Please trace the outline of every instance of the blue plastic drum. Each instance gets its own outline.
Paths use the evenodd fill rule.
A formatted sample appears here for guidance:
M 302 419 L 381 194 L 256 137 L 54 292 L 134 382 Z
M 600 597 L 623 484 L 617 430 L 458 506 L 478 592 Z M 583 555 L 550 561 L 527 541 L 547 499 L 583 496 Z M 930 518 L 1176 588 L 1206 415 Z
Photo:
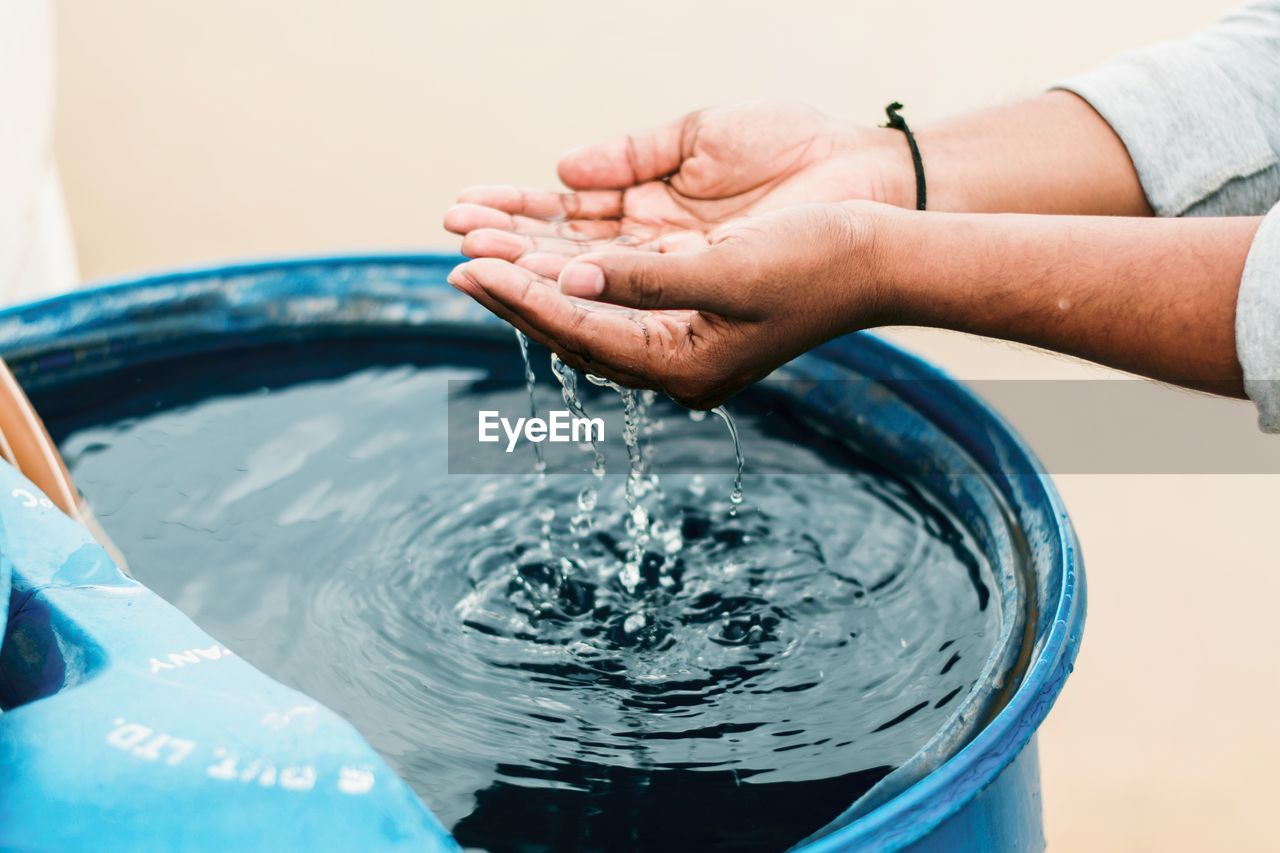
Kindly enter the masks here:
M 417 796 L 341 717 L 254 669 L 147 588 L 122 574 L 99 545 L 9 466 L 0 464 L 0 605 L 0 767 L 0 849 L 457 849 L 457 845 Z M 982 679 L 924 748 L 799 847 L 805 850 L 1018 850 L 1044 847 L 1035 734 L 1072 669 L 1085 616 L 1084 576 L 1075 535 L 1052 483 L 1023 441 L 982 401 L 920 360 L 868 334 L 836 340 L 782 369 L 799 401 L 832 417 L 887 466 L 928 485 L 973 531 L 995 569 L 1005 619 Z M 341 335 L 448 331 L 492 338 L 500 324 L 443 283 L 455 256 L 417 255 L 290 260 L 174 273 L 92 289 L 0 312 L 0 352 L 29 391 L 107 373 L 129 365 L 271 342 Z

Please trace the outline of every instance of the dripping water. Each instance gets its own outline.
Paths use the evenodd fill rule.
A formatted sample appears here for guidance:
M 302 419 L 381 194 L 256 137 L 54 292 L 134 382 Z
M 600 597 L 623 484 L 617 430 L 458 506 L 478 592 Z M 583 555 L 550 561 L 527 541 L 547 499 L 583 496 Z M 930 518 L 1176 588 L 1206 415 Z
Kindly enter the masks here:
M 535 419 L 538 415 L 534 390 L 535 382 L 535 377 L 529 357 L 527 336 L 518 329 L 513 329 L 518 342 L 523 364 L 525 381 L 529 404 L 530 417 Z M 546 464 L 541 443 L 533 442 L 536 456 L 535 470 L 541 479 L 545 474 Z
M 619 395 L 623 408 L 623 436 L 630 466 L 622 489 L 626 506 L 625 528 L 630 541 L 627 556 L 618 575 L 619 581 L 629 593 L 634 593 L 640 584 L 642 567 L 648 547 L 656 534 L 663 550 L 672 555 L 682 547 L 679 531 L 652 521 L 662 516 L 660 480 L 650 466 L 652 455 L 652 436 L 662 423 L 649 415 L 656 398 L 655 391 L 625 388 L 608 379 L 587 373 L 586 377 L 593 385 L 611 389 Z M 554 353 L 550 357 L 551 370 L 561 387 L 561 396 L 566 406 L 575 417 L 586 417 L 585 407 L 578 391 L 578 374 Z M 599 500 L 595 487 L 585 486 L 578 492 L 575 511 L 568 528 L 580 540 L 593 530 L 593 515 Z M 722 405 L 712 411 L 725 422 L 734 445 L 736 469 L 731 495 L 729 513 L 732 517 L 743 500 L 742 480 L 744 461 L 736 424 Z M 529 358 L 527 337 L 516 329 L 532 418 L 537 416 L 534 388 L 535 378 Z M 553 522 L 556 515 L 554 507 L 539 508 L 543 551 L 550 556 Z M 605 471 L 605 457 L 594 438 L 589 438 L 593 460 L 592 475 L 602 481 Z M 535 445 L 538 456 L 537 469 L 541 483 L 545 478 L 546 463 L 540 443 Z M 658 504 L 652 514 L 643 499 L 653 493 Z M 643 627 L 642 617 L 628 621 L 628 632 L 635 626 Z M 691 412 L 691 417 L 700 421 L 706 413 L 699 413 L 700 417 Z
M 514 329 L 522 358 L 525 382 L 529 405 L 530 418 L 537 418 L 538 414 L 535 393 L 535 377 L 529 357 L 527 336 L 518 329 Z M 541 549 L 549 556 L 552 550 L 551 525 L 556 513 L 554 507 L 544 504 L 537 510 L 538 517 L 541 522 Z M 535 469 L 540 487 L 545 485 L 546 473 L 546 461 L 541 443 L 533 442 L 536 457 Z
M 586 419 L 587 415 L 582 401 L 578 393 L 578 372 L 563 362 L 556 353 L 551 353 L 550 360 L 552 372 L 560 385 L 562 398 L 566 406 L 575 417 Z M 592 530 L 593 524 L 592 518 L 597 501 L 597 491 L 593 486 L 587 485 L 580 490 L 577 497 L 577 511 L 570 521 L 570 530 L 578 537 L 586 535 Z M 593 435 L 588 431 L 588 440 L 593 457 L 592 475 L 598 481 L 602 480 L 606 472 L 604 456 Z
M 741 504 L 743 500 L 743 490 L 742 481 L 744 466 L 744 458 L 736 425 L 732 417 L 723 405 L 710 410 L 722 419 L 728 428 L 734 447 L 736 463 L 736 470 L 730 500 L 734 508 Z
M 649 514 L 641 501 L 646 481 L 645 472 L 645 459 L 640 446 L 639 437 L 641 432 L 643 403 L 638 392 L 598 376 L 587 374 L 587 379 L 597 386 L 609 388 L 619 393 L 623 406 L 623 438 L 628 453 L 629 469 L 624 485 L 624 495 L 627 507 L 626 528 L 631 540 L 631 548 L 618 579 L 629 592 L 634 592 L 640 581 L 640 568 L 650 536 Z

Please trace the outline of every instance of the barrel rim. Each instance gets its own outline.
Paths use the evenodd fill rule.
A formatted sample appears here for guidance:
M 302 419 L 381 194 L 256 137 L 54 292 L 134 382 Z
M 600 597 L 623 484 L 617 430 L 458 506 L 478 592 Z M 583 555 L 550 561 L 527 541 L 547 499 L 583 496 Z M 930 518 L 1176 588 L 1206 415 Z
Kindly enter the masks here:
M 823 851 L 856 847 L 896 849 L 919 840 L 964 807 L 1008 766 L 1034 735 L 1061 690 L 1078 654 L 1086 607 L 1085 577 L 1077 538 L 1063 502 L 1045 469 L 1021 435 L 994 409 L 954 377 L 898 345 L 872 333 L 862 332 L 856 336 L 871 341 L 919 378 L 936 380 L 949 398 L 941 404 L 966 409 L 981 419 L 969 429 L 998 435 L 1030 472 L 1029 484 L 1052 513 L 1055 543 L 1061 556 L 1061 588 L 1050 591 L 1056 601 L 1049 631 L 1038 643 L 1034 658 L 1008 703 L 968 743 L 922 779 L 855 821 L 796 849 Z M 91 293 L 104 294 L 207 277 L 242 275 L 317 266 L 392 265 L 447 267 L 466 260 L 461 256 L 438 252 L 393 251 L 294 256 L 186 266 L 157 273 L 120 276 L 76 290 L 0 310 L 0 321 L 12 318 L 18 313 L 52 312 Z M 965 437 L 942 427 L 959 444 L 966 446 Z

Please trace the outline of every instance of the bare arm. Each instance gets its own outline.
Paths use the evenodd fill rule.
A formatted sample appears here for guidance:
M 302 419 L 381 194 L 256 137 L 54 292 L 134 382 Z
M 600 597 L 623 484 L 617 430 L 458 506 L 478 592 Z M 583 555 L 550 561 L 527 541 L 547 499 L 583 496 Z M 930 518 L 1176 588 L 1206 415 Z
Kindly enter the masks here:
M 916 134 L 925 166 L 930 210 L 957 212 L 1006 212 L 1093 215 L 1152 216 L 1127 149 L 1108 123 L 1081 98 L 1067 91 L 1053 91 L 1033 98 L 977 112 L 921 129 Z M 903 156 L 898 166 L 895 203 L 903 207 L 914 207 L 914 177 L 904 140 L 897 140 Z
M 557 281 L 493 258 L 469 262 L 453 274 L 450 281 L 579 367 L 627 384 L 658 388 L 690 406 L 713 406 L 804 350 L 849 331 L 883 325 L 929 325 L 1030 343 L 1166 381 L 1241 396 L 1242 378 L 1235 347 L 1234 312 L 1243 267 L 1258 218 L 1170 220 L 918 213 L 870 203 L 799 206 L 742 222 L 718 233 L 709 248 L 665 254 L 641 251 L 580 255 L 564 266 Z
M 915 180 L 906 139 L 899 131 L 833 120 L 799 105 L 751 103 L 698 111 L 659 128 L 575 149 L 560 160 L 559 171 L 570 192 L 491 186 L 468 189 L 445 215 L 446 228 L 473 238 L 462 245 L 467 254 L 502 258 L 553 277 L 567 257 L 543 254 L 530 267 L 523 257 L 537 247 L 504 239 L 496 231 L 536 240 L 551 234 L 576 240 L 580 249 L 616 247 L 675 238 L 685 247 L 702 243 L 724 224 L 798 204 L 869 200 L 912 209 L 915 203 Z M 1107 123 L 1083 99 L 1062 90 L 917 129 L 927 179 L 930 210 L 1150 216 L 1151 212 L 1125 147 Z
M 929 215 L 913 212 L 916 187 L 905 138 L 896 131 L 837 122 L 809 111 L 754 104 L 697 112 L 661 129 L 575 150 L 559 163 L 567 194 L 482 187 L 445 217 L 474 261 L 455 274 L 455 284 L 581 365 L 631 384 L 656 386 L 689 403 L 714 403 L 798 353 L 842 332 L 890 323 L 938 326 L 1034 344 L 1175 383 L 1239 396 L 1246 389 L 1258 404 L 1264 429 L 1280 432 L 1280 393 L 1274 380 L 1280 357 L 1276 271 L 1280 266 L 1280 113 L 1280 0 L 1258 0 L 1190 39 L 1124 56 L 1056 91 L 916 130 L 928 181 Z M 1256 218 L 1153 221 L 1153 211 L 1163 217 L 1214 214 Z
M 1244 395 L 1235 341 L 1235 313 L 1241 273 L 1260 218 L 1176 219 L 960 215 L 950 214 L 922 216 L 890 212 L 876 231 L 875 266 L 884 289 L 889 322 L 942 327 L 1032 344 L 1165 381 L 1236 396 Z

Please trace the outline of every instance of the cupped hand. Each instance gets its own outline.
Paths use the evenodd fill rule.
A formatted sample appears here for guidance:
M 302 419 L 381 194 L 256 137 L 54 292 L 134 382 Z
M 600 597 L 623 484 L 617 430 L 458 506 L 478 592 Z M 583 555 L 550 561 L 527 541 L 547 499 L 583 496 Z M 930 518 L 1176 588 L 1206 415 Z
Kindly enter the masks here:
M 553 277 L 571 256 L 608 247 L 676 250 L 705 247 L 714 230 L 734 220 L 799 204 L 861 199 L 896 204 L 913 203 L 914 184 L 906 146 L 898 131 L 848 126 L 803 105 L 752 103 L 699 111 L 658 129 L 576 149 L 560 160 L 558 172 L 570 192 L 519 189 L 507 186 L 476 187 L 463 193 L 444 218 L 447 229 L 467 236 L 462 251 L 473 257 L 497 257 Z
M 737 222 L 712 233 L 703 248 L 666 252 L 610 251 L 576 256 L 554 275 L 541 273 L 498 258 L 480 258 L 461 265 L 450 275 L 449 282 L 557 354 L 572 366 L 631 387 L 653 388 L 692 408 L 711 408 L 790 359 L 828 339 L 878 322 L 882 300 L 874 267 L 874 232 L 885 206 L 867 203 L 799 206 Z

